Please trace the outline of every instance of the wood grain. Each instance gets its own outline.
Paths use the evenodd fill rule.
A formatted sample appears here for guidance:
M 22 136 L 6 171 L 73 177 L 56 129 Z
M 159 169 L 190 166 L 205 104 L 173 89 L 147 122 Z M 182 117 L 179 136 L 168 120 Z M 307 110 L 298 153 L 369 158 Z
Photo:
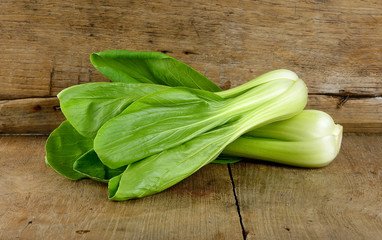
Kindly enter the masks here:
M 343 91 L 355 94 L 382 95 L 382 27 L 382 2 L 373 0 L 339 1 L 207 1 L 174 2 L 169 0 L 153 1 L 100 1 L 96 0 L 76 1 L 28 0 L 12 1 L 6 0 L 0 2 L 0 50 L 0 99 L 10 99 L 53 96 L 66 87 L 83 82 L 99 81 L 104 78 L 91 67 L 89 56 L 92 52 L 113 49 L 121 49 L 155 51 L 162 51 L 185 62 L 206 75 L 221 86 L 233 87 L 243 83 L 264 72 L 280 68 L 286 68 L 296 71 L 307 83 L 312 93 L 338 93 Z
M 319 169 L 300 169 L 256 162 L 235 164 L 231 166 L 243 223 L 248 239 L 370 239 L 380 239 L 382 235 L 382 164 L 381 160 L 382 150 L 382 140 L 381 135 L 362 136 L 346 135 L 343 140 L 342 148 L 338 157 L 329 166 Z
M 65 118 L 60 110 L 59 105 L 60 107 L 59 100 L 55 97 L 49 97 L 47 98 L 32 98 L 13 100 L 6 100 L 0 101 L 0 134 L 45 134 L 49 133 L 57 127 Z
M 44 144 L 47 137 L 0 136 L 0 239 L 202 239 L 243 239 L 237 209 L 227 166 L 215 164 L 208 165 L 184 181 L 159 194 L 137 200 L 122 202 L 112 202 L 106 199 L 107 189 L 106 185 L 89 180 L 69 181 L 44 164 Z M 322 169 L 301 169 L 269 164 L 258 161 L 231 164 L 231 171 L 246 239 L 379 239 L 382 234 L 382 166 L 380 161 L 382 140 L 382 135 L 346 135 L 343 140 L 342 150 L 332 164 Z
M 48 98 L 32 98 L 16 100 L 6 100 L 0 101 L 0 133 L 11 134 L 48 134 L 56 128 L 65 118 L 59 109 L 59 101 L 55 96 Z M 342 124 L 345 132 L 359 132 L 382 133 L 382 98 L 348 98 L 345 103 L 343 98 L 321 95 L 311 95 L 310 94 L 307 109 L 316 109 L 324 111 L 328 113 L 334 118 L 335 122 Z
M 44 145 L 47 137 L 30 137 L 0 136 L 0 239 L 167 239 L 241 239 L 242 235 L 240 224 L 227 166 L 215 164 L 207 166 L 189 178 L 164 192 L 142 199 L 123 202 L 114 202 L 107 200 L 107 185 L 90 180 L 72 181 L 64 178 L 45 165 L 44 160 Z
M 308 101 L 307 109 L 315 109 L 324 111 L 331 115 L 336 123 L 340 123 L 344 128 L 344 132 L 354 132 L 377 133 L 382 133 L 382 97 L 374 98 L 366 98 L 338 97 L 319 95 L 310 95 Z

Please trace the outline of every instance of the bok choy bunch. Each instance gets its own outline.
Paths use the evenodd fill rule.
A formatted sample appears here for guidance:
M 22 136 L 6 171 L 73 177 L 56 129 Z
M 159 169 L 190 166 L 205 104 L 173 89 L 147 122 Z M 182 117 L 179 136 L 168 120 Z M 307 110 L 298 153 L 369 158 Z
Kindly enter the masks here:
M 302 167 L 321 167 L 331 162 L 338 153 L 341 141 L 342 127 L 334 123 L 330 116 L 320 111 L 308 110 L 302 111 L 307 102 L 307 90 L 303 81 L 294 73 L 288 70 L 278 70 L 267 73 L 245 84 L 229 90 L 223 91 L 207 78 L 182 62 L 161 53 L 123 51 L 119 50 L 92 54 L 91 61 L 96 68 L 113 82 L 109 83 L 91 83 L 74 86 L 63 90 L 58 96 L 62 110 L 67 119 L 48 138 L 46 146 L 46 163 L 62 175 L 75 180 L 87 177 L 100 181 L 109 183 L 109 198 L 118 201 L 142 197 L 162 191 L 187 177 L 205 165 L 212 162 L 228 163 L 238 161 L 238 157 L 253 158 Z

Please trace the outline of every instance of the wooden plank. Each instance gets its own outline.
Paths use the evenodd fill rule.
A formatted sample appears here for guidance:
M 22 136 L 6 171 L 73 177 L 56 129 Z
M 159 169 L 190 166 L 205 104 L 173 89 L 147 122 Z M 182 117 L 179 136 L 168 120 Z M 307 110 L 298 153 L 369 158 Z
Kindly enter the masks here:
M 374 98 L 363 98 L 341 97 L 343 98 L 319 95 L 310 95 L 309 98 L 307 108 L 310 109 L 315 109 L 324 111 L 331 115 L 336 122 L 344 126 L 344 132 L 359 132 L 378 133 L 382 133 L 382 97 Z
M 0 49 L 2 56 L 0 60 L 0 99 L 12 99 L 30 97 L 53 96 L 64 88 L 81 82 L 100 81 L 104 79 L 100 74 L 96 73 L 89 60 L 89 54 L 96 51 L 119 49 L 162 51 L 187 63 L 210 78 L 221 86 L 233 87 L 243 83 L 262 73 L 279 68 L 286 68 L 296 71 L 307 83 L 312 93 L 338 93 L 342 91 L 373 96 L 382 96 L 382 64 L 382 29 L 380 25 L 382 18 L 382 2 L 372 0 L 340 1 L 307 1 L 303 2 L 283 1 L 196 1 L 175 3 L 169 0 L 153 1 L 83 1 L 79 2 L 67 1 L 7 1 L 0 1 Z
M 161 193 L 141 199 L 122 202 L 114 202 L 107 200 L 107 185 L 89 180 L 83 180 L 76 182 L 66 179 L 44 164 L 44 146 L 46 137 L 0 137 L 0 239 L 141 239 L 242 239 L 242 234 L 227 166 L 215 164 L 207 166 L 179 184 Z
M 364 136 L 346 135 L 343 140 L 342 150 L 337 158 L 329 166 L 319 169 L 301 169 L 261 163 L 263 162 L 239 163 L 231 166 L 234 181 L 244 227 L 248 239 L 380 239 L 382 232 L 382 166 L 381 158 L 382 152 L 382 135 L 376 135 Z
M 39 134 L 48 134 L 58 126 L 65 118 L 59 108 L 59 100 L 55 97 L 51 97 L 47 98 L 32 98 L 13 100 L 6 100 L 0 101 L 0 133 L 11 134 L 28 134 L 32 133 Z
M 13 134 L 24 134 L 28 133 L 43 134 L 48 134 L 52 131 L 65 119 L 61 112 L 58 108 L 59 102 L 57 98 L 53 97 L 51 98 L 34 98 L 15 100 L 6 100 L 0 101 L 0 133 Z M 316 109 L 324 111 L 330 114 L 336 122 L 342 124 L 345 132 L 359 132 L 382 133 L 382 98 L 350 98 L 340 107 L 338 107 L 342 100 L 338 98 L 324 95 L 310 95 L 307 108 L 312 109 Z

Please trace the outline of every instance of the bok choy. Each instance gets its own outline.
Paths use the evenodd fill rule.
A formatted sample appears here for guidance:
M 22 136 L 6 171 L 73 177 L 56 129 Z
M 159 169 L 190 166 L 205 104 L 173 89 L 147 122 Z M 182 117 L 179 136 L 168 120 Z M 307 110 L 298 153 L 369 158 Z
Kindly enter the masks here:
M 307 90 L 303 81 L 293 72 L 281 69 L 264 74 L 238 87 L 224 91 L 204 76 L 180 61 L 161 53 L 114 50 L 91 54 L 91 60 L 95 68 L 110 79 L 113 83 L 91 83 L 74 86 L 61 91 L 58 96 L 62 110 L 67 119 L 48 138 L 46 148 L 46 162 L 59 173 L 73 180 L 89 177 L 109 184 L 109 198 L 118 201 L 142 197 L 162 191 L 187 177 L 205 165 L 212 162 L 227 163 L 239 161 L 241 157 L 258 159 L 301 167 L 321 167 L 330 163 L 338 155 L 342 134 L 342 127 L 335 124 L 330 116 L 323 112 L 314 110 L 303 110 L 307 100 Z

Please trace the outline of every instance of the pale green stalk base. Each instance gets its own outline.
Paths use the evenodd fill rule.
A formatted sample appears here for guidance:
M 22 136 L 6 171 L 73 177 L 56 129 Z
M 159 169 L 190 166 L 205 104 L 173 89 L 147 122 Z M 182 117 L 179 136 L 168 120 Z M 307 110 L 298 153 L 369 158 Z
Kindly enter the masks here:
M 290 119 L 270 124 L 250 132 L 230 144 L 224 149 L 223 153 L 228 155 L 268 161 L 300 167 L 306 167 L 313 168 L 325 166 L 332 162 L 337 155 L 340 149 L 342 137 L 342 126 L 335 123 L 329 115 L 321 111 L 313 110 L 306 110 Z

